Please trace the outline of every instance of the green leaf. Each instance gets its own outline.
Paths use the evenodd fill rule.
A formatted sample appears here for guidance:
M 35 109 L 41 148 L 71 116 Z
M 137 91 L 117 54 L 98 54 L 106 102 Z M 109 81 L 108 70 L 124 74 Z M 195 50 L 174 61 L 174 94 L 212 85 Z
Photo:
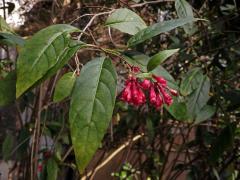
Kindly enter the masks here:
M 2 154 L 3 158 L 6 162 L 7 159 L 8 161 L 11 155 L 11 153 L 13 149 L 14 139 L 13 135 L 9 134 L 7 134 L 3 142 L 2 147 Z
M 148 63 L 147 67 L 148 71 L 152 71 L 154 69 L 164 61 L 168 58 L 180 50 L 178 49 L 173 49 L 169 50 L 165 50 L 158 53 L 151 57 Z
M 52 75 L 69 60 L 74 53 L 82 46 L 82 43 L 71 40 L 70 33 L 73 32 L 79 31 L 78 29 L 69 25 L 59 24 L 57 25 L 53 25 L 46 28 L 42 30 L 37 33 L 30 39 L 26 42 L 24 47 L 20 53 L 17 62 L 17 75 L 16 96 L 18 97 L 21 95 L 40 81 L 47 78 Z
M 54 159 L 52 158 L 50 158 L 47 162 L 47 180 L 57 180 L 58 176 L 58 165 Z
M 13 32 L 9 25 L 8 25 L 5 20 L 1 15 L 0 18 L 0 32 Z
M 110 59 L 102 57 L 101 58 L 97 58 L 89 62 L 85 65 L 81 71 L 80 76 L 76 80 L 71 99 L 70 112 L 69 116 L 70 124 L 70 128 L 72 141 L 75 153 L 76 160 L 80 173 L 82 173 L 84 169 L 91 159 L 95 152 L 98 148 L 105 133 L 111 119 L 115 102 L 116 90 L 117 79 L 115 70 L 112 64 Z
M 113 28 L 117 29 L 125 33 L 127 33 L 131 35 L 133 35 L 140 31 L 141 30 L 147 27 L 144 21 L 134 12 L 128 9 L 124 8 L 120 9 L 118 9 L 111 14 L 108 18 L 106 22 L 106 25 Z
M 143 42 L 146 40 L 158 35 L 162 33 L 167 32 L 176 28 L 180 26 L 182 26 L 186 24 L 197 20 L 197 19 L 189 17 L 185 18 L 183 18 L 166 21 L 157 23 L 150 26 L 140 31 L 131 38 L 130 38 L 128 42 L 128 46 L 131 47 Z
M 171 115 L 177 120 L 184 121 L 188 121 L 189 119 L 186 103 L 182 102 L 179 102 L 177 98 L 174 98 L 174 100 L 172 104 L 170 105 L 172 106 L 164 106 Z
M 181 83 L 180 88 L 180 93 L 184 96 L 186 96 L 190 94 L 197 88 L 198 88 L 199 84 L 203 77 L 203 74 L 200 68 L 195 68 L 193 69 L 192 69 L 186 74 Z
M 215 112 L 216 108 L 212 106 L 208 105 L 205 105 L 200 111 L 197 115 L 195 120 L 194 124 L 198 124 L 201 123 L 206 120 L 213 116 Z
M 236 124 L 234 123 L 232 123 L 228 125 L 223 129 L 222 130 L 219 135 L 216 139 L 211 146 L 209 157 L 209 162 L 213 164 L 216 163 L 226 150 L 230 149 L 233 145 L 235 132 L 236 128 Z
M 147 65 L 149 61 L 150 57 L 142 53 L 135 51 L 125 51 L 122 56 L 125 60 L 125 61 L 131 65 L 139 67 L 143 72 L 147 72 Z
M 69 72 L 69 73 L 64 74 L 61 78 L 57 83 L 55 88 L 53 100 L 54 102 L 58 102 L 69 96 L 70 96 L 71 93 L 73 88 L 74 83 L 76 79 L 76 78 L 73 72 Z
M 208 77 L 206 76 L 202 76 L 201 80 L 199 82 L 198 88 L 191 94 L 187 97 L 187 108 L 189 113 L 192 118 L 195 118 L 197 115 L 206 104 L 210 97 L 209 96 L 210 85 L 210 81 Z
M 177 90 L 179 89 L 177 88 L 179 88 L 177 83 L 171 75 L 166 69 L 161 66 L 157 66 L 153 71 L 150 72 L 154 74 L 155 74 L 155 75 L 164 77 L 167 81 L 167 85 L 171 88 Z
M 16 98 L 15 99 L 16 86 L 15 88 L 16 84 L 16 75 L 15 71 L 8 73 L 8 75 L 2 80 L 0 80 L 0 106 L 3 106 L 8 105 L 14 102 Z
M 24 39 L 21 38 L 21 37 L 11 33 L 1 32 L 0 33 L 0 43 L 8 45 L 12 45 L 14 46 L 16 45 L 23 46 L 25 42 Z
M 191 5 L 185 0 L 176 0 L 175 3 L 175 8 L 177 12 L 178 17 L 180 18 L 184 18 L 189 17 L 194 18 L 193 11 Z M 197 30 L 197 28 L 193 23 L 189 23 L 183 26 L 185 32 L 190 35 L 194 34 Z

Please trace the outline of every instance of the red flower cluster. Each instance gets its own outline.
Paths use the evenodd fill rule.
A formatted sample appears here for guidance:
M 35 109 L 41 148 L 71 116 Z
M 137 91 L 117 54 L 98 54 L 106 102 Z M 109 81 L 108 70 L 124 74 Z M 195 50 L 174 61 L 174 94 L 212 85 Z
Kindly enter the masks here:
M 155 81 L 153 83 L 151 80 L 145 79 L 143 81 L 139 81 L 137 78 L 130 75 L 125 84 L 125 87 L 122 92 L 120 99 L 128 103 L 136 106 L 143 105 L 146 101 L 146 96 L 144 92 L 144 89 L 149 95 L 149 101 L 154 107 L 158 109 L 160 107 L 164 104 L 171 105 L 173 101 L 171 96 L 169 95 L 177 96 L 177 91 L 168 87 L 166 81 L 163 77 L 154 75 L 152 76 Z

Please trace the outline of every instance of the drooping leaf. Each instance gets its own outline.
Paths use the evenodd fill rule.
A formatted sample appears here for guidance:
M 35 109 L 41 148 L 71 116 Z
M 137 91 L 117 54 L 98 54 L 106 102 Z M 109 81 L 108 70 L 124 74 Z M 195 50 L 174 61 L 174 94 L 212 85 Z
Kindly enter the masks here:
M 160 76 L 164 77 L 167 81 L 167 85 L 171 88 L 176 90 L 180 89 L 179 88 L 177 83 L 171 75 L 172 74 L 169 74 L 167 70 L 161 66 L 156 67 L 152 72 L 151 70 L 151 72 L 156 75 L 159 76 Z
M 103 58 L 97 58 L 89 62 L 85 65 L 81 71 L 80 76 L 76 80 L 71 99 L 70 111 L 69 115 L 71 136 L 75 154 L 76 161 L 81 174 L 84 169 L 91 159 L 95 152 L 99 146 L 107 128 L 111 119 L 115 102 L 116 90 L 116 73 L 110 59 L 101 57 Z
M 13 32 L 9 25 L 8 25 L 5 20 L 1 15 L 0 18 L 0 32 Z
M 198 88 L 199 84 L 203 77 L 203 74 L 200 68 L 195 68 L 193 69 L 192 69 L 186 74 L 181 83 L 180 88 L 180 93 L 184 96 L 186 96 L 190 94 L 197 88 Z
M 147 65 L 149 61 L 150 57 L 142 53 L 135 51 L 126 51 L 123 53 L 123 57 L 127 63 L 131 64 L 132 65 L 140 68 L 142 72 L 147 72 Z
M 208 105 L 205 105 L 200 111 L 197 115 L 195 120 L 194 124 L 198 124 L 203 122 L 204 121 L 208 119 L 212 116 L 214 115 L 216 108 L 212 106 Z
M 192 118 L 195 118 L 197 115 L 206 104 L 209 99 L 210 82 L 209 78 L 205 75 L 204 75 L 199 82 L 198 88 L 193 91 L 187 98 L 187 107 L 188 111 Z
M 16 85 L 16 73 L 17 72 L 13 71 L 9 73 L 8 74 L 3 80 L 0 80 L 0 106 L 3 106 L 8 105 L 14 102 L 16 98 L 15 99 Z
M 47 180 L 57 180 L 58 176 L 58 165 L 56 161 L 55 162 L 54 158 L 50 158 L 47 162 Z
M 73 72 L 71 72 L 64 74 L 61 78 L 57 83 L 55 88 L 53 100 L 54 102 L 58 102 L 69 96 L 70 96 L 76 77 L 75 77 Z
M 208 160 L 209 158 L 210 163 L 214 164 L 215 163 L 216 163 L 226 150 L 230 149 L 232 146 L 234 141 L 234 137 L 236 128 L 236 124 L 234 123 L 230 123 L 232 124 L 228 124 L 225 128 L 223 128 L 219 135 L 216 139 L 211 146 L 209 157 Z
M 9 159 L 11 155 L 11 151 L 12 153 L 14 143 L 14 139 L 13 135 L 9 134 L 7 134 L 3 142 L 2 147 L 2 154 L 4 160 L 6 160 L 4 161 L 9 160 Z
M 147 27 L 145 23 L 142 19 L 141 17 L 140 17 L 134 12 L 128 9 L 124 8 L 120 9 L 118 9 L 111 14 L 108 18 L 106 22 L 106 25 L 113 28 L 117 29 L 128 34 L 133 35 L 140 31 L 141 30 Z
M 175 3 L 175 8 L 177 12 L 178 17 L 181 18 L 191 17 L 194 18 L 193 11 L 191 5 L 185 0 L 176 0 Z M 189 23 L 183 26 L 185 32 L 190 35 L 194 34 L 196 32 L 197 28 L 193 23 Z
M 157 23 L 150 26 L 140 31 L 132 37 L 130 38 L 128 42 L 128 46 L 131 47 L 136 45 L 140 43 L 145 41 L 146 40 L 158 35 L 162 33 L 167 32 L 176 28 L 182 26 L 186 24 L 197 20 L 197 19 L 190 17 L 186 17 L 188 18 L 183 18 L 166 21 Z
M 177 52 L 178 52 L 179 49 L 173 49 L 169 50 L 165 50 L 158 53 L 151 57 L 147 65 L 147 67 L 148 71 L 152 71 L 154 69 L 164 61 L 171 56 Z
M 25 42 L 24 39 L 21 38 L 21 37 L 11 33 L 1 32 L 0 33 L 0 43 L 13 46 L 17 45 L 22 46 L 23 46 Z
M 37 33 L 30 39 L 26 43 L 19 55 L 17 62 L 17 75 L 16 96 L 18 97 L 27 90 L 33 86 L 39 81 L 44 78 L 45 79 L 55 73 L 59 68 L 65 64 L 77 50 L 77 49 L 81 47 L 82 43 L 71 40 L 70 33 L 72 32 L 79 31 L 78 29 L 69 25 L 59 24 L 57 25 L 53 25 L 46 28 L 42 30 Z

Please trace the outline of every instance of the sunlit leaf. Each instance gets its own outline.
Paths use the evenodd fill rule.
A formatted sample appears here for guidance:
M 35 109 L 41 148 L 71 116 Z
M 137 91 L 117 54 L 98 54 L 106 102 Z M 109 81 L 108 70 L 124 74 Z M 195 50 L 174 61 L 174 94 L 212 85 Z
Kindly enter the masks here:
M 42 30 L 37 33 L 30 39 L 26 43 L 19 55 L 17 62 L 17 75 L 16 96 L 18 97 L 41 80 L 51 76 L 68 61 L 75 52 L 81 47 L 82 43 L 71 40 L 70 33 L 72 32 L 79 31 L 78 29 L 72 26 L 68 25 L 59 24 L 57 25 L 53 25 L 46 28 Z

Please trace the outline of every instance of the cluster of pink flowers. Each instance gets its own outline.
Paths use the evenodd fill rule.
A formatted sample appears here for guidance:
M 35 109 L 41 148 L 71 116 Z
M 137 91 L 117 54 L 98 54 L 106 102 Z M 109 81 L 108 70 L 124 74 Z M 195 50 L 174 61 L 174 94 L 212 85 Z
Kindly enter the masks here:
M 152 75 L 152 79 L 151 80 L 147 79 L 142 80 L 141 82 L 140 79 L 130 75 L 126 81 L 125 86 L 121 94 L 120 98 L 121 100 L 133 105 L 138 106 L 145 104 L 147 100 L 146 101 L 148 95 L 149 99 L 149 103 L 155 107 L 157 109 L 158 109 L 164 104 L 168 105 L 168 106 L 172 104 L 173 100 L 171 95 L 176 96 L 178 94 L 176 90 L 172 89 L 167 86 L 167 82 L 163 77 L 159 76 Z

